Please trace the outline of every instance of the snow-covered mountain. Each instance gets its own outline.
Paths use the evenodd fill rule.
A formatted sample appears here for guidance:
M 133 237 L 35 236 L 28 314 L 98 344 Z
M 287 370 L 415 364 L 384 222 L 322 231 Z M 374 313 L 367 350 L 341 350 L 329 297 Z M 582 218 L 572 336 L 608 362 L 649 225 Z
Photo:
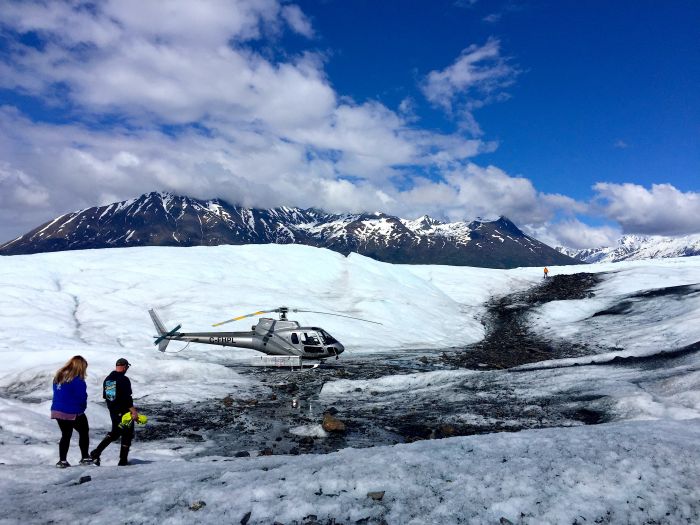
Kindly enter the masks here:
M 555 248 L 560 252 L 580 261 L 589 263 L 606 262 L 616 262 L 626 260 L 656 259 L 693 256 L 700 255 L 700 235 L 692 235 L 674 238 L 670 237 L 627 235 L 619 239 L 615 246 L 589 249 L 573 249 L 559 246 Z
M 330 214 L 317 210 L 282 207 L 271 209 L 252 209 L 236 206 L 219 199 L 206 201 L 164 193 L 152 192 L 130 200 L 65 214 L 36 228 L 30 232 L 0 246 L 0 255 L 11 255 L 82 249 L 139 246 L 176 246 L 264 244 L 302 244 L 326 248 L 345 254 L 356 252 L 384 262 L 416 264 L 440 264 L 502 268 L 577 263 L 573 259 L 526 235 L 505 217 L 467 222 L 444 223 L 427 216 L 414 220 L 407 220 L 381 213 L 361 214 Z

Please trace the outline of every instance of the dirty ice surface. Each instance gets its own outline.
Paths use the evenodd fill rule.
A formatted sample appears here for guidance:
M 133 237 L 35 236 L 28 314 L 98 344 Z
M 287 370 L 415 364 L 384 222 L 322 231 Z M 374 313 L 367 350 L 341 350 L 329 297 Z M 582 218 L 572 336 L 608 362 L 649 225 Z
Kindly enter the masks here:
M 268 391 L 257 375 L 242 373 L 240 366 L 255 353 L 194 344 L 184 350 L 171 342 L 169 354 L 158 353 L 151 343 L 154 332 L 146 309 L 156 307 L 169 328 L 182 322 L 184 331 L 209 331 L 211 323 L 245 313 L 282 306 L 343 313 L 382 322 L 382 327 L 338 317 L 297 314 L 295 320 L 323 327 L 347 346 L 340 362 L 362 361 L 363 357 L 419 349 L 425 355 L 477 342 L 485 335 L 482 319 L 489 299 L 540 284 L 542 268 L 506 270 L 384 264 L 356 255 L 345 257 L 323 249 L 275 245 L 180 248 L 136 248 L 0 257 L 0 485 L 1 523 L 89 522 L 180 523 L 204 522 L 295 523 L 492 523 L 504 518 L 514 523 L 692 523 L 700 520 L 700 469 L 697 462 L 700 432 L 699 304 L 700 258 L 550 268 L 551 273 L 602 272 L 603 278 L 587 299 L 546 303 L 530 312 L 531 329 L 553 339 L 590 342 L 598 355 L 527 365 L 516 370 L 445 370 L 391 374 L 369 379 L 326 382 L 319 397 L 342 405 L 370 396 L 377 406 L 409 402 L 426 389 L 450 396 L 465 422 L 486 416 L 469 412 L 481 389 L 503 391 L 522 401 L 536 419 L 548 395 L 590 400 L 590 406 L 607 415 L 603 424 L 460 437 L 361 449 L 348 448 L 331 454 L 240 458 L 195 454 L 202 444 L 136 440 L 128 469 L 115 467 L 116 445 L 107 450 L 103 467 L 56 469 L 58 428 L 49 418 L 52 374 L 71 356 L 79 353 L 88 359 L 89 418 L 93 443 L 108 429 L 108 416 L 100 397 L 100 382 L 122 355 L 135 365 L 129 371 L 137 403 L 191 403 L 230 395 L 253 398 Z M 325 439 L 317 423 L 289 428 L 290 434 Z M 77 442 L 74 437 L 68 461 L 78 462 Z M 614 356 L 641 356 L 638 361 L 613 362 Z M 232 330 L 247 330 L 251 319 L 230 326 Z M 368 498 L 367 493 L 385 491 L 381 499 Z

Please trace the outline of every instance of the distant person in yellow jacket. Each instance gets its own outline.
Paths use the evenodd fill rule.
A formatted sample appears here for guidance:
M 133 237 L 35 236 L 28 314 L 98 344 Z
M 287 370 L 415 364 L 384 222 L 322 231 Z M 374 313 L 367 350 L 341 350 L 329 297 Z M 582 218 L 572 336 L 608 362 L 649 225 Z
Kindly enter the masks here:
M 549 271 L 547 267 L 545 267 L 544 270 L 544 279 L 547 279 L 548 277 L 548 275 Z

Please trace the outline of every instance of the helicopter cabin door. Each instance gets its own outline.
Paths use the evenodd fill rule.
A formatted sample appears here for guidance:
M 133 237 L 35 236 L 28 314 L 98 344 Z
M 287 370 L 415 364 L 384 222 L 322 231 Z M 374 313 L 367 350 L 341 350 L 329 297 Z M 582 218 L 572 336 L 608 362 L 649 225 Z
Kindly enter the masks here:
M 315 331 L 311 330 L 306 330 L 300 333 L 301 342 L 305 353 L 314 354 L 319 354 L 323 353 L 323 347 L 319 335 Z

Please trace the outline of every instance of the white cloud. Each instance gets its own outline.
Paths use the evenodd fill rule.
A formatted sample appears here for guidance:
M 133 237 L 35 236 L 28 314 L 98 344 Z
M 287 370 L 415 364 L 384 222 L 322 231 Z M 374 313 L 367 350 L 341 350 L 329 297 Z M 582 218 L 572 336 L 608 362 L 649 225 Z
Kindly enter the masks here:
M 298 7 L 270 2 L 243 2 L 149 3 L 142 14 L 129 3 L 109 2 L 90 10 L 59 2 L 46 13 L 33 4 L 17 4 L 0 18 L 18 30 L 39 30 L 48 40 L 43 49 L 25 47 L 12 54 L 0 83 L 47 98 L 57 83 L 66 86 L 71 103 L 88 118 L 115 115 L 140 128 L 157 130 L 161 125 L 194 125 L 235 141 L 247 133 L 274 137 L 307 148 L 327 150 L 338 158 L 338 169 L 345 175 L 366 177 L 390 175 L 394 164 L 422 163 L 424 150 L 437 150 L 445 135 L 420 133 L 408 129 L 412 116 L 404 117 L 376 103 L 358 104 L 350 100 L 340 100 L 324 75 L 322 60 L 317 55 L 306 54 L 275 64 L 239 43 L 262 34 L 268 26 L 276 27 L 279 15 L 293 21 L 296 30 L 309 34 L 310 29 L 299 25 L 307 21 Z M 451 161 L 460 160 L 456 147 L 447 155 Z M 167 18 L 166 24 L 153 23 L 159 16 Z M 87 52 L 76 51 L 75 44 L 86 46 Z M 470 156 L 479 148 L 471 148 Z
M 384 211 L 412 218 L 426 213 L 452 221 L 504 214 L 531 231 L 585 210 L 586 205 L 565 196 L 538 191 L 529 179 L 510 175 L 493 166 L 480 167 L 471 160 L 480 153 L 496 150 L 496 143 L 465 137 L 464 133 L 444 134 L 418 128 L 414 100 L 406 98 L 396 112 L 375 101 L 354 102 L 335 91 L 325 73 L 323 56 L 307 52 L 276 61 L 256 51 L 253 41 L 274 47 L 282 31 L 290 30 L 308 38 L 315 35 L 311 22 L 297 6 L 273 0 L 137 2 L 133 0 L 114 0 L 93 4 L 85 2 L 9 2 L 0 11 L 0 24 L 6 34 L 34 31 L 43 41 L 37 48 L 13 42 L 0 59 L 0 86 L 22 92 L 67 113 L 63 123 L 37 122 L 8 105 L 0 109 L 0 240 L 14 236 L 68 211 L 133 197 L 149 190 L 167 190 L 200 198 L 221 197 L 233 203 L 254 207 L 289 206 L 318 207 L 334 211 Z M 473 109 L 504 96 L 502 90 L 518 74 L 501 55 L 498 40 L 490 40 L 483 46 L 469 46 L 450 67 L 429 73 L 422 87 L 429 100 L 460 117 L 462 128 L 478 135 Z M 598 188 L 604 212 L 628 226 L 634 224 L 633 211 L 624 212 L 626 200 L 611 185 Z M 666 198 L 697 217 L 696 193 Z M 573 221 L 560 231 L 564 240 L 585 229 Z M 669 193 L 654 189 L 655 200 Z M 585 238 L 596 239 L 592 229 Z M 670 221 L 678 227 L 680 216 Z
M 49 196 L 47 189 L 31 176 L 22 171 L 13 168 L 6 163 L 0 163 L 0 203 L 3 209 L 9 208 L 10 206 L 18 204 L 22 207 L 30 208 L 42 208 L 47 206 Z
M 321 57 L 308 53 L 275 63 L 245 44 L 247 40 L 273 35 L 273 40 L 285 24 L 306 37 L 314 34 L 310 23 L 298 7 L 272 0 L 245 1 L 155 2 L 142 5 L 129 0 L 91 4 L 76 2 L 12 3 L 0 12 L 0 22 L 6 31 L 33 31 L 42 36 L 44 46 L 30 47 L 15 43 L 0 63 L 0 84 L 49 101 L 60 84 L 63 100 L 54 101 L 69 107 L 72 123 L 50 124 L 35 123 L 12 108 L 3 107 L 0 125 L 0 157 L 11 168 L 30 175 L 49 192 L 38 200 L 57 213 L 94 204 L 106 196 L 125 199 L 141 191 L 164 189 L 202 197 L 221 197 L 249 206 L 295 205 L 344 210 L 364 204 L 378 209 L 382 203 L 391 201 L 391 178 L 406 167 L 429 165 L 433 152 L 442 151 L 441 163 L 460 162 L 478 152 L 481 144 L 439 134 L 411 129 L 402 116 L 377 103 L 359 103 L 338 97 L 326 78 Z M 25 205 L 29 195 L 21 192 L 7 208 Z M 93 124 L 113 117 L 122 124 L 106 126 Z M 357 177 L 354 187 L 341 177 Z
M 451 174 L 447 179 L 459 192 L 459 203 L 471 211 L 472 216 L 505 215 L 523 225 L 541 223 L 550 219 L 558 211 L 573 212 L 581 206 L 573 199 L 555 194 L 547 194 L 537 191 L 530 180 L 522 177 L 512 177 L 494 166 L 483 168 L 471 163 L 464 171 Z
M 99 113 L 112 112 L 141 119 L 148 115 L 166 123 L 198 122 L 220 115 L 247 120 L 262 117 L 274 125 L 302 126 L 333 108 L 335 95 L 318 68 L 319 61 L 303 56 L 293 63 L 272 64 L 243 46 L 248 39 L 259 37 L 263 28 L 276 28 L 282 17 L 294 21 L 295 29 L 309 33 L 310 27 L 303 27 L 303 13 L 292 5 L 282 7 L 275 1 L 237 2 L 203 1 L 136 2 L 132 0 L 99 3 L 92 8 L 79 3 L 52 2 L 47 10 L 35 3 L 13 3 L 0 13 L 0 21 L 18 31 L 36 31 L 47 40 L 42 49 L 18 45 L 6 61 L 0 83 L 6 87 L 23 89 L 34 95 L 47 95 L 58 83 L 67 87 L 69 97 L 83 109 Z
M 522 177 L 513 177 L 493 166 L 483 167 L 470 163 L 463 168 L 450 171 L 441 183 L 427 180 L 419 180 L 411 190 L 401 193 L 399 202 L 405 210 L 411 210 L 415 216 L 421 210 L 425 213 L 455 221 L 469 219 L 479 216 L 505 215 L 523 227 L 530 225 L 541 225 L 549 221 L 557 214 L 573 214 L 586 206 L 570 198 L 555 194 L 547 194 L 537 191 L 530 180 Z
M 406 97 L 399 102 L 398 110 L 399 114 L 408 122 L 416 121 L 419 119 L 416 115 L 416 101 L 411 97 Z
M 430 102 L 442 108 L 450 114 L 457 113 L 464 129 L 476 135 L 482 133 L 472 114 L 474 109 L 507 96 L 502 90 L 513 83 L 518 72 L 500 53 L 500 40 L 490 38 L 482 47 L 473 45 L 465 49 L 453 64 L 442 70 L 430 71 L 422 85 L 422 92 Z
M 169 45 L 175 42 L 185 43 L 189 46 L 209 47 L 227 42 L 232 39 L 239 42 L 260 37 L 263 27 L 273 27 L 280 22 L 280 4 L 275 0 L 203 0 L 196 2 L 185 0 L 164 0 L 157 2 L 144 2 L 137 0 L 107 0 L 97 3 L 83 0 L 69 1 L 58 0 L 51 2 L 36 1 L 14 2 L 5 2 L 0 13 L 0 22 L 19 32 L 35 31 L 47 35 L 60 47 L 88 44 L 99 49 L 108 48 L 123 40 L 124 36 Z
M 44 202 L 22 203 L 9 197 L 3 203 L 6 210 L 33 208 L 37 218 L 33 226 L 67 211 L 130 197 L 152 190 L 167 190 L 200 198 L 218 197 L 247 206 L 267 207 L 283 205 L 324 208 L 333 211 L 384 211 L 408 217 L 416 217 L 425 213 L 449 220 L 465 220 L 480 215 L 504 214 L 521 224 L 540 224 L 558 213 L 576 209 L 579 204 L 565 197 L 538 192 L 529 180 L 511 176 L 494 167 L 483 168 L 471 163 L 462 168 L 453 168 L 442 182 L 413 177 L 391 162 L 413 159 L 430 139 L 419 134 L 403 140 L 399 132 L 394 139 L 398 148 L 407 143 L 404 152 L 377 152 L 376 162 L 384 168 L 357 180 L 339 179 L 340 167 L 347 166 L 347 171 L 359 172 L 369 164 L 360 160 L 363 150 L 373 152 L 371 145 L 356 144 L 338 156 L 272 135 L 247 130 L 207 136 L 191 131 L 174 136 L 152 130 L 135 131 L 130 129 L 97 131 L 81 125 L 36 124 L 13 109 L 3 108 L 0 115 L 0 158 L 12 158 L 14 163 L 26 167 L 26 172 L 39 174 L 36 179 L 28 179 L 46 198 Z M 479 143 L 465 144 L 445 137 L 440 145 L 448 167 L 454 158 L 463 158 L 478 151 Z M 355 118 L 375 120 L 384 114 L 373 114 L 376 108 L 354 113 L 348 108 Z M 390 175 L 408 180 L 412 188 L 404 191 L 390 180 Z M 337 148 L 336 142 L 354 134 L 343 134 L 327 139 Z M 365 124 L 352 132 L 357 136 L 371 127 Z M 10 188 L 16 186 L 18 179 L 5 177 Z M 368 139 L 385 141 L 390 140 L 370 133 Z M 21 232 L 7 232 L 7 237 Z M 352 129 L 347 123 L 342 129 Z
M 287 5 L 282 8 L 282 15 L 292 29 L 298 33 L 309 38 L 314 37 L 314 32 L 311 23 L 298 6 L 294 5 Z
M 31 229 L 38 225 L 37 217 L 41 217 L 45 220 L 51 217 L 49 205 L 50 197 L 49 189 L 29 174 L 15 168 L 5 162 L 0 162 L 0 243 Z
M 621 236 L 621 231 L 617 228 L 606 226 L 602 226 L 596 227 L 588 225 L 576 219 L 570 219 L 552 224 L 548 224 L 538 229 L 532 233 L 539 239 L 553 246 L 563 246 L 576 249 L 605 247 L 614 245 Z
M 273 0 L 137 2 L 133 0 L 115 0 L 94 4 L 84 2 L 12 3 L 0 13 L 0 23 L 8 31 L 39 33 L 44 45 L 35 48 L 16 43 L 2 62 L 0 84 L 49 101 L 59 85 L 62 98 L 54 101 L 71 107 L 73 123 L 49 124 L 34 122 L 11 108 L 3 108 L 0 126 L 0 153 L 9 166 L 30 175 L 47 193 L 42 206 L 57 213 L 88 206 L 109 198 L 127 198 L 144 191 L 167 190 L 202 198 L 219 197 L 248 206 L 266 207 L 280 205 L 315 206 L 337 211 L 383 210 L 420 215 L 418 191 L 402 192 L 402 188 L 420 186 L 425 195 L 443 192 L 442 184 L 415 178 L 423 170 L 458 170 L 478 153 L 495 149 L 494 143 L 466 139 L 462 134 L 446 135 L 414 127 L 415 117 L 408 101 L 396 112 L 375 101 L 359 103 L 336 94 L 325 74 L 323 57 L 309 52 L 276 63 L 256 51 L 249 41 L 262 38 L 272 45 L 285 27 L 310 38 L 314 33 L 311 23 L 298 6 Z M 440 90 L 440 77 L 454 90 L 448 99 L 467 89 L 490 94 L 510 70 L 499 56 L 497 41 L 489 41 L 485 46 L 469 48 L 455 66 L 431 76 L 430 89 Z M 459 209 L 465 193 L 452 181 L 449 192 L 454 202 L 432 202 L 431 208 L 444 217 L 440 207 Z M 106 126 L 93 123 L 115 118 L 123 124 Z
M 620 184 L 600 182 L 593 187 L 596 193 L 595 204 L 605 216 L 619 223 L 625 233 L 631 233 L 653 235 L 680 235 L 700 232 L 700 192 L 682 192 L 670 184 L 654 184 L 648 189 L 640 185 L 630 183 Z

